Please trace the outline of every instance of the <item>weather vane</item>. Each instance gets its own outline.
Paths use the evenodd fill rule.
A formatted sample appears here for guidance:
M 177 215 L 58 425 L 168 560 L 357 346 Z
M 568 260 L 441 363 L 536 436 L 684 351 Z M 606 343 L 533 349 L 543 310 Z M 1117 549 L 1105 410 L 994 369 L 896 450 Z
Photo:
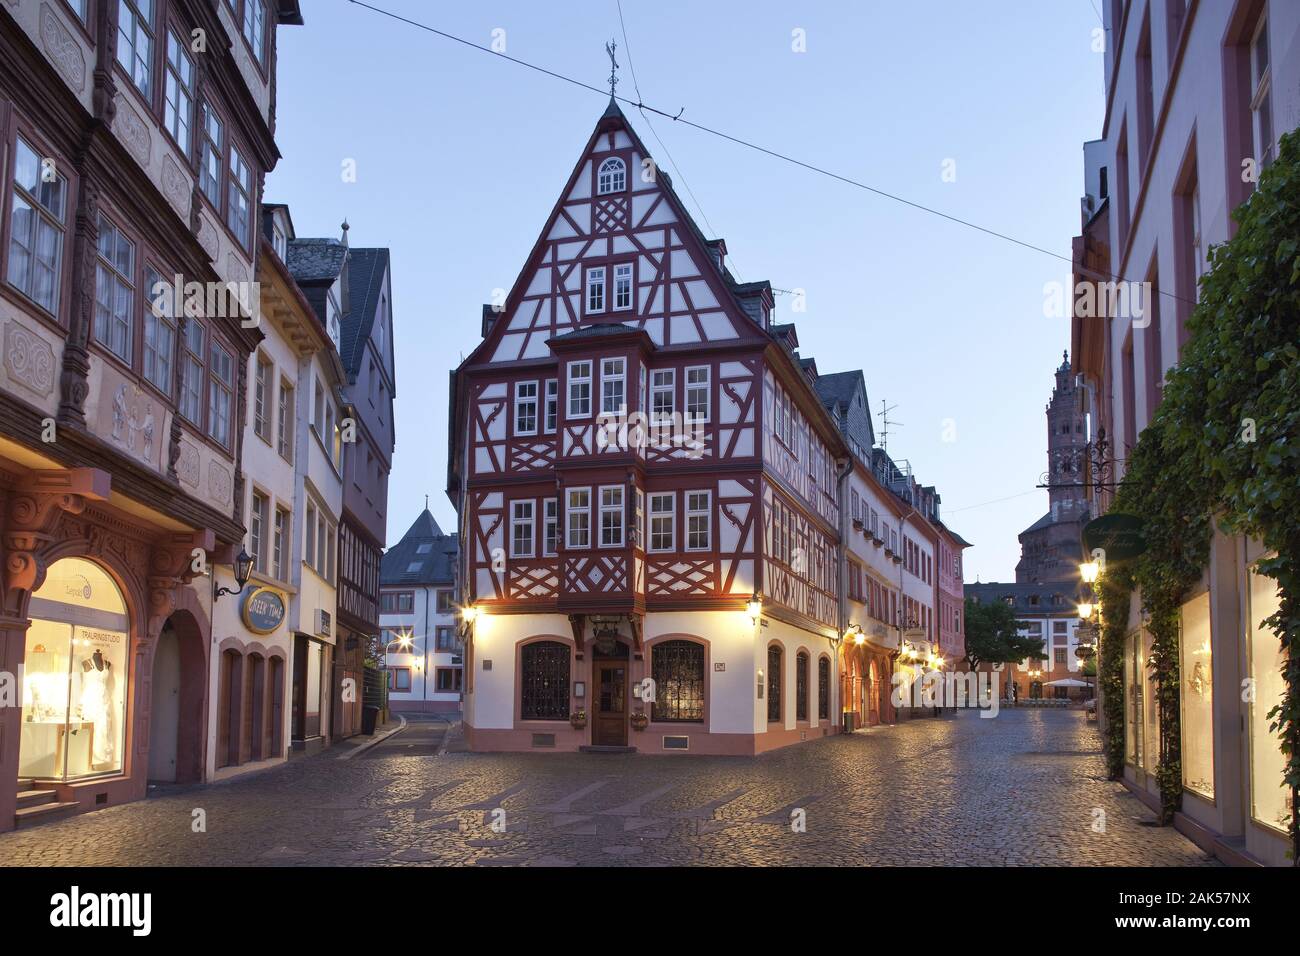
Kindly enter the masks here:
M 615 53 L 617 46 L 616 42 L 612 39 L 605 44 L 605 48 L 611 63 L 611 71 L 609 79 L 611 98 L 612 102 L 615 98 L 615 87 L 619 81 L 616 72 L 619 66 L 615 57 Z

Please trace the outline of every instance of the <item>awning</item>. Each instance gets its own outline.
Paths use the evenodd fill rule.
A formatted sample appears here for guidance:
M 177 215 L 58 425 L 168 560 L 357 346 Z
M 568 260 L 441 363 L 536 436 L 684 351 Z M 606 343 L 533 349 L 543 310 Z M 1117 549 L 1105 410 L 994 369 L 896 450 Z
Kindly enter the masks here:
M 1089 683 L 1071 678 L 1066 678 L 1048 682 L 1044 686 L 1049 687 L 1084 688 L 1092 686 Z

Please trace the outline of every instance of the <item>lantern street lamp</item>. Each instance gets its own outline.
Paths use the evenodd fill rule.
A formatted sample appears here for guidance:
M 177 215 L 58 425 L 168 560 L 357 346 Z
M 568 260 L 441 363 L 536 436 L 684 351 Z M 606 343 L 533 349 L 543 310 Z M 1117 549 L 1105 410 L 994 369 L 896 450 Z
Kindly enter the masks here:
M 242 547 L 234 563 L 234 570 L 235 582 L 238 586 L 237 590 L 216 586 L 215 573 L 213 577 L 213 600 L 214 604 L 222 595 L 236 595 L 242 592 L 250 577 L 254 561 Z
M 756 626 L 762 615 L 762 599 L 759 593 L 755 592 L 747 604 L 747 612 Z

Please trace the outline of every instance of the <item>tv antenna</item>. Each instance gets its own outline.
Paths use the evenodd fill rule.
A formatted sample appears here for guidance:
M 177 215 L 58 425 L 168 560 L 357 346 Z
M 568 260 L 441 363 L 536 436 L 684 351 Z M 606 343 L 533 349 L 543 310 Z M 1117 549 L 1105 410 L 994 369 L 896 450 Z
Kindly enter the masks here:
M 888 439 L 891 426 L 895 428 L 903 427 L 903 423 L 891 420 L 888 414 L 899 406 L 895 405 L 887 405 L 886 400 L 882 399 L 880 413 L 882 421 L 881 448 L 887 453 L 888 449 Z

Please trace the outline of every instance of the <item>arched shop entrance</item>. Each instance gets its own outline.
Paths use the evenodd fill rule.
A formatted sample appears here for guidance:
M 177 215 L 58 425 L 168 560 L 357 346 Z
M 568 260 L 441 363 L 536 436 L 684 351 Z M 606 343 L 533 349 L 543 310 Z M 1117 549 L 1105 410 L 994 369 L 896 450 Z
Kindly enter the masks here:
M 149 763 L 148 776 L 149 781 L 187 783 L 202 780 L 205 683 L 207 675 L 202 632 L 190 611 L 180 610 L 168 617 L 159 636 L 153 662 L 151 697 Z
M 51 564 L 40 588 L 32 594 L 27 612 L 32 622 L 26 634 L 18 777 L 22 779 L 62 782 L 124 772 L 127 731 L 127 701 L 131 684 L 130 621 L 121 589 L 102 567 L 86 558 L 68 557 Z

